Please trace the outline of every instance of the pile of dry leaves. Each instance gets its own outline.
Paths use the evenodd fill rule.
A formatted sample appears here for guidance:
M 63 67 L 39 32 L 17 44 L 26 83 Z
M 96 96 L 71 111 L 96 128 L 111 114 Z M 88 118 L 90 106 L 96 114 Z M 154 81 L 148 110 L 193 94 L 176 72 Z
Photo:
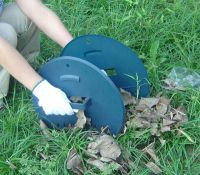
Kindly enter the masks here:
M 127 112 L 127 117 L 126 126 L 124 130 L 124 135 L 127 129 L 141 129 L 148 128 L 153 136 L 156 136 L 160 141 L 162 145 L 166 141 L 161 138 L 162 133 L 171 131 L 171 129 L 175 129 L 184 134 L 179 128 L 180 125 L 188 121 L 188 119 L 184 109 L 182 106 L 175 109 L 170 104 L 170 100 L 161 96 L 158 96 L 154 98 L 143 98 L 139 100 L 134 97 L 128 92 L 127 92 L 122 89 L 120 89 Z M 90 141 L 87 148 L 83 153 L 85 158 L 84 161 L 89 166 L 95 167 L 101 171 L 104 171 L 110 169 L 120 172 L 123 174 L 128 174 L 131 162 L 130 160 L 125 159 L 120 147 L 112 136 L 102 133 L 93 132 L 87 137 Z M 83 165 L 83 161 L 77 152 L 73 147 L 69 152 L 67 157 L 66 166 L 68 170 L 70 170 L 79 175 L 84 174 L 85 170 Z M 155 174 L 159 174 L 163 171 L 156 165 L 159 161 L 159 159 L 155 151 L 155 141 L 143 149 L 141 151 L 151 157 L 151 161 L 145 165 Z M 84 111 L 79 111 L 77 114 L 78 120 L 77 125 L 76 123 L 75 128 L 83 128 L 88 121 L 84 114 Z
M 127 108 L 127 118 L 126 127 L 129 128 L 142 129 L 149 128 L 152 135 L 152 136 L 156 136 L 158 137 L 162 145 L 166 141 L 162 139 L 161 134 L 162 133 L 168 132 L 172 129 L 176 129 L 182 134 L 186 134 L 181 130 L 179 128 L 180 125 L 188 121 L 188 116 L 187 118 L 186 112 L 183 106 L 179 106 L 177 109 L 173 108 L 170 104 L 170 100 L 166 98 L 159 95 L 157 97 L 149 98 L 143 98 L 139 100 L 134 97 L 128 92 L 121 89 L 121 93 L 123 98 L 124 104 Z M 153 142 L 142 150 L 145 153 L 151 157 L 153 161 L 148 162 L 146 165 L 154 174 L 159 174 L 163 171 L 155 164 L 160 161 L 156 154 L 155 149 L 155 142 Z M 188 138 L 192 143 L 193 141 L 189 136 Z
M 101 171 L 109 170 L 111 167 L 113 171 L 114 170 L 121 172 L 121 174 L 128 174 L 128 172 L 129 162 L 124 160 L 122 157 L 122 153 L 120 148 L 118 144 L 116 142 L 113 137 L 105 134 L 99 134 L 95 133 L 88 137 L 91 141 L 92 142 L 88 144 L 87 149 L 84 153 L 85 157 L 87 157 L 86 163 L 91 166 L 98 168 Z M 66 165 L 67 165 L 67 169 L 71 170 L 75 173 L 79 175 L 84 174 L 84 167 L 80 157 L 75 149 L 71 149 L 69 152 Z
M 133 105 L 127 110 L 127 118 L 128 116 L 127 123 L 126 123 L 128 128 L 134 127 L 135 128 L 150 128 L 151 130 L 151 134 L 159 137 L 162 133 L 167 132 L 171 130 L 171 128 L 176 128 L 182 124 L 188 121 L 187 115 L 185 110 L 183 106 L 179 106 L 177 109 L 173 108 L 170 104 L 170 100 L 164 97 L 158 95 L 158 97 L 152 98 L 143 98 L 139 100 L 137 100 L 133 97 L 132 97 L 130 93 L 123 90 L 121 90 L 121 92 L 123 96 L 125 106 L 129 105 Z

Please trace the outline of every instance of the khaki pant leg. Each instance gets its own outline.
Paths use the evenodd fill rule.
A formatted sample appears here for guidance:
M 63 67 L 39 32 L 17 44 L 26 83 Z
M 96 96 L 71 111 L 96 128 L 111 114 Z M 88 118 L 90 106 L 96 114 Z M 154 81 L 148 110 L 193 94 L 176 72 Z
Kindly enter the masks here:
M 30 21 L 23 13 L 16 4 L 17 3 L 13 3 L 6 5 L 2 12 L 0 16 L 0 36 L 4 38 L 6 40 L 22 54 L 28 61 L 33 62 L 35 58 L 39 53 L 40 49 L 40 40 L 39 31 L 35 24 Z M 10 76 L 8 72 L 0 66 L 0 106 L 1 104 L 2 98 L 6 96 L 8 92 Z
M 11 45 L 15 48 L 17 45 L 17 35 L 14 29 L 10 24 L 4 23 L 0 23 L 0 36 L 3 38 Z M 0 106 L 1 108 L 2 99 L 7 95 L 9 87 L 10 76 L 8 72 L 0 66 Z
M 4 8 L 4 9 L 2 14 L 0 18 L 0 22 L 5 22 L 11 25 L 12 25 L 16 32 L 18 37 L 18 40 L 17 49 L 28 61 L 33 62 L 36 56 L 39 54 L 40 50 L 40 35 L 39 30 L 33 22 L 29 19 L 24 14 L 16 4 L 17 3 L 13 3 L 8 5 Z

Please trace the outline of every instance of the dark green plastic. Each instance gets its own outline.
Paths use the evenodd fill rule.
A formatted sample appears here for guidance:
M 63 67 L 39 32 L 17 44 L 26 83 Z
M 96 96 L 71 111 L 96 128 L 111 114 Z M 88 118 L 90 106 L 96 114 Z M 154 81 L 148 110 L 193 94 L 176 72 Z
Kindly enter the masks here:
M 69 43 L 62 51 L 61 56 L 72 56 L 80 58 L 89 62 L 97 66 L 97 67 L 106 71 L 111 79 L 115 84 L 118 88 L 122 88 L 130 92 L 135 96 L 145 97 L 149 95 L 149 90 L 148 77 L 147 72 L 143 64 L 137 56 L 132 51 L 132 50 L 121 43 L 113 39 L 104 36 L 98 35 L 85 35 L 76 38 Z
M 102 128 L 108 128 L 112 134 L 116 134 L 120 133 L 124 126 L 125 118 L 125 111 L 121 96 L 117 88 L 111 80 L 98 68 L 94 65 L 84 60 L 74 57 L 67 56 L 54 59 L 43 65 L 39 72 L 42 77 L 50 82 L 54 86 L 59 88 L 64 91 L 68 97 L 76 96 L 74 97 L 86 97 L 86 101 L 85 104 L 73 104 L 72 107 L 81 109 L 85 109 L 85 113 L 87 117 L 91 118 L 91 125 L 99 130 Z M 45 114 L 41 107 L 38 106 L 38 99 L 33 96 L 33 100 L 35 108 L 38 113 L 40 118 L 46 123 L 48 127 L 63 128 L 69 125 L 73 125 L 76 123 L 77 119 L 75 115 L 71 116 L 45 115 Z

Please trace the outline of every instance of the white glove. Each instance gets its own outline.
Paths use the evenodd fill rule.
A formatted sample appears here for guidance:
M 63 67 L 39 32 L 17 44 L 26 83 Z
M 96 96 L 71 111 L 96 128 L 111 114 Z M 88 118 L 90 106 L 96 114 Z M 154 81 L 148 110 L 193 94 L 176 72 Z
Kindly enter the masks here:
M 44 111 L 46 115 L 72 115 L 74 114 L 73 110 L 70 105 L 70 102 L 65 93 L 59 89 L 51 85 L 47 80 L 43 80 L 34 88 L 32 93 L 38 98 L 38 105 L 43 108 Z

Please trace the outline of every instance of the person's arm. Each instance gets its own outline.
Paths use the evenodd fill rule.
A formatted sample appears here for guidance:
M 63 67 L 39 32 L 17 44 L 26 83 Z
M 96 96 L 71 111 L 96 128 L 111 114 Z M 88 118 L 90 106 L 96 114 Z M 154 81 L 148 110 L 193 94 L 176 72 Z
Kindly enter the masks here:
M 70 115 L 74 114 L 74 113 L 70 105 L 70 102 L 65 93 L 59 89 L 51 85 L 47 80 L 43 80 L 41 76 L 34 71 L 33 69 L 18 51 L 8 44 L 4 39 L 0 37 L 0 65 L 5 69 L 15 78 L 31 91 L 38 99 L 38 105 L 42 107 L 44 111 L 47 115 L 55 114 L 56 115 Z M 45 7 L 39 0 L 17 0 L 19 6 L 27 13 L 29 18 L 30 18 L 49 36 L 59 44 L 63 47 L 72 39 L 71 35 L 68 32 L 64 27 L 56 15 Z M 45 22 L 46 19 L 49 22 Z M 49 28 L 52 27 L 52 29 Z
M 23 12 L 48 36 L 62 47 L 63 47 L 69 42 L 73 39 L 71 35 L 67 30 L 56 14 L 45 6 L 45 5 L 42 4 L 41 0 L 16 0 L 16 2 Z
M 53 114 L 58 115 L 67 115 L 65 114 L 71 115 L 74 113 L 69 103 L 70 102 L 65 93 L 59 89 L 51 85 L 47 80 L 43 80 L 43 78 L 37 73 L 34 70 L 23 57 L 19 52 L 10 45 L 1 37 L 0 38 L 0 65 L 5 69 L 16 79 L 20 82 L 26 87 L 33 92 L 33 94 L 37 97 L 39 101 L 38 105 L 42 107 L 44 111 L 47 115 Z
M 32 90 L 35 85 L 40 81 L 42 80 L 42 77 L 34 71 L 34 70 L 22 56 L 16 49 L 11 46 L 1 37 L 0 38 L 0 65 L 3 67 L 20 82 L 26 87 L 30 90 Z

